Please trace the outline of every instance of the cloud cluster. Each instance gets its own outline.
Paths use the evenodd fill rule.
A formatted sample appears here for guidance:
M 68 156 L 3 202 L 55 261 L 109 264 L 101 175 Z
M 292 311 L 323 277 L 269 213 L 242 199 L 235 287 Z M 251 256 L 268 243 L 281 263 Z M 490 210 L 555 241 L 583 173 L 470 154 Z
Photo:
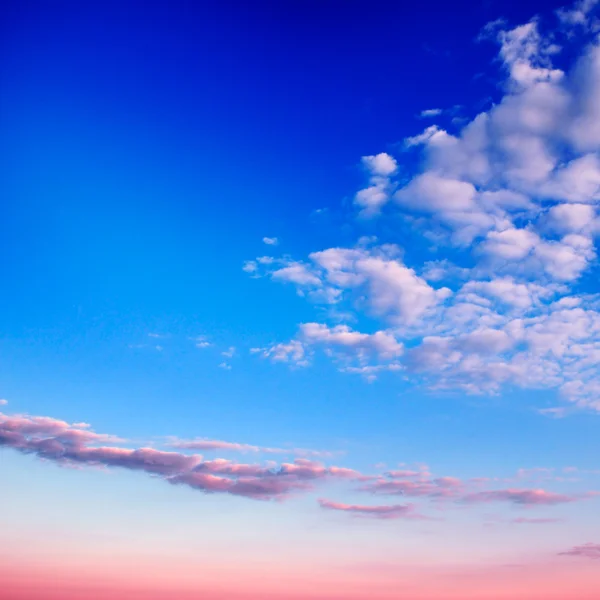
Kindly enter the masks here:
M 442 260 L 423 260 L 421 255 L 411 259 L 411 246 L 362 238 L 354 247 L 333 247 L 311 253 L 306 260 L 262 256 L 245 267 L 254 274 L 292 285 L 309 301 L 335 307 L 337 314 L 350 315 L 354 322 L 369 319 L 369 329 L 363 332 L 344 324 L 313 323 L 301 325 L 297 337 L 262 351 L 276 361 L 306 365 L 317 346 L 334 358 L 353 356 L 338 368 L 373 379 L 383 370 L 397 370 L 434 389 L 461 390 L 470 393 L 498 393 L 503 387 L 552 388 L 577 407 L 600 410 L 600 295 L 587 294 L 581 278 L 597 265 L 596 244 L 600 229 L 600 39 L 595 34 L 594 3 L 586 0 L 559 14 L 560 29 L 544 34 L 536 20 L 509 30 L 503 22 L 490 23 L 482 36 L 497 42 L 504 75 L 501 100 L 454 132 L 434 124 L 404 141 L 407 151 L 419 153 L 421 167 L 408 178 L 400 174 L 400 163 L 386 152 L 362 158 L 370 183 L 354 198 L 361 217 L 383 219 L 392 238 L 400 219 L 449 254 Z M 560 35 L 566 45 L 572 42 L 574 30 L 588 34 L 588 44 L 581 46 L 582 35 L 576 38 L 578 58 L 565 70 L 554 67 Z M 438 116 L 430 109 L 424 116 Z
M 64 466 L 120 468 L 145 473 L 174 485 L 182 485 L 208 493 L 224 493 L 259 500 L 283 500 L 295 493 L 313 490 L 316 485 L 337 482 L 353 485 L 356 491 L 373 495 L 404 496 L 430 501 L 472 505 L 500 502 L 525 506 L 541 506 L 575 502 L 596 497 L 595 492 L 571 495 L 556 493 L 540 489 L 481 490 L 481 486 L 489 480 L 485 478 L 464 481 L 453 477 L 434 477 L 428 468 L 391 470 L 380 474 L 366 474 L 351 468 L 330 465 L 304 457 L 297 457 L 290 462 L 247 463 L 221 458 L 206 459 L 201 455 L 175 451 L 165 451 L 149 447 L 129 448 L 125 441 L 115 436 L 95 433 L 87 423 L 69 423 L 55 418 L 24 415 L 7 415 L 0 412 L 0 446 Z M 320 507 L 375 518 L 422 518 L 413 504 L 377 506 L 353 505 L 322 499 Z M 172 439 L 170 447 L 176 450 L 230 450 L 242 452 L 284 453 L 284 450 L 230 442 L 197 439 L 189 441 Z

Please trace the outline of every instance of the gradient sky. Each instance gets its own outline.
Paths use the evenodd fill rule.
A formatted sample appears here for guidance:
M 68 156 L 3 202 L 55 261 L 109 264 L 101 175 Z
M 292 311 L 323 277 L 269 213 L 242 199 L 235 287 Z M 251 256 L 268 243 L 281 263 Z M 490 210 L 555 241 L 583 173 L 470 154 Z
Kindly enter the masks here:
M 597 240 L 600 233 L 600 6 L 596 1 L 411 3 L 340 0 L 273 2 L 51 2 L 23 0 L 3 4 L 1 21 L 0 359 L 0 597 L 7 600 L 188 600 L 594 600 L 600 587 L 600 294 Z

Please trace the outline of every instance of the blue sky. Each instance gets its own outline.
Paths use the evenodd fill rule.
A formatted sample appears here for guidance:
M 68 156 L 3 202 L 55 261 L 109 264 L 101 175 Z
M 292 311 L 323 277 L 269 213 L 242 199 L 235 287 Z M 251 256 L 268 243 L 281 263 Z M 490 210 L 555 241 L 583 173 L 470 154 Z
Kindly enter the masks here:
M 433 477 L 496 478 L 492 488 L 539 489 L 578 498 L 598 488 L 597 474 L 566 482 L 557 474 L 569 466 L 586 473 L 598 470 L 600 319 L 597 258 L 600 115 L 594 107 L 599 91 L 596 3 L 582 2 L 557 12 L 562 2 L 426 4 L 345 2 L 59 3 L 9 2 L 2 20 L 0 158 L 3 168 L 0 210 L 0 332 L 0 395 L 6 415 L 45 416 L 127 439 L 126 446 L 173 449 L 168 440 L 210 439 L 290 451 L 214 449 L 230 461 L 293 461 L 294 447 L 332 452 L 324 462 L 370 474 L 427 463 Z M 3 450 L 13 517 L 23 518 L 20 474 L 33 469 L 47 490 L 70 489 L 86 476 L 90 503 L 106 485 L 102 475 L 64 471 Z M 593 541 L 582 538 L 598 502 L 592 498 L 571 507 L 573 522 L 543 537 L 542 553 Z M 114 489 L 130 492 L 143 485 L 152 519 L 160 522 L 162 499 L 182 492 L 126 471 L 114 476 Z M 279 514 L 243 497 L 234 519 L 258 510 L 261 518 L 317 519 L 312 489 L 294 511 L 286 505 Z M 333 489 L 343 506 L 392 505 L 397 499 L 347 486 Z M 218 515 L 222 496 L 188 491 L 189 506 L 206 501 L 208 514 Z M 518 469 L 551 468 L 555 479 L 529 480 Z M 113 500 L 119 522 L 129 515 L 126 501 Z M 30 504 L 43 523 L 51 519 L 40 506 Z M 86 537 L 85 513 L 76 535 Z M 520 545 L 506 538 L 504 550 Z

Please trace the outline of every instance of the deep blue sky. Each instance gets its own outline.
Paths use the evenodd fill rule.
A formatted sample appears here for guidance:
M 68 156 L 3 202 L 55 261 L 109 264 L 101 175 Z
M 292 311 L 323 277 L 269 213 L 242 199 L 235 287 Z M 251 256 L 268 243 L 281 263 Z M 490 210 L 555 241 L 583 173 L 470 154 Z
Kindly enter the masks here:
M 35 569 L 56 564 L 56 573 L 111 573 L 171 573 L 174 587 L 182 566 L 204 562 L 197 589 L 212 566 L 219 585 L 242 584 L 258 563 L 319 589 L 315 565 L 351 586 L 362 577 L 377 590 L 404 576 L 424 593 L 429 581 L 477 585 L 498 568 L 498 581 L 508 581 L 506 565 L 534 566 L 530 580 L 550 589 L 549 571 L 569 589 L 580 567 L 578 556 L 592 556 L 588 533 L 598 529 L 598 438 L 600 331 L 597 243 L 600 226 L 600 70 L 589 68 L 600 45 L 592 13 L 567 26 L 552 13 L 563 2 L 210 1 L 110 2 L 5 1 L 0 18 L 0 446 L 2 467 L 0 529 L 10 535 L 0 549 L 0 588 L 21 569 L 43 589 L 54 589 Z M 292 447 L 329 452 L 321 465 L 289 462 L 306 455 Z M 190 460 L 192 438 L 210 438 L 215 445 Z M 502 16 L 495 39 L 475 42 L 483 27 Z M 272 581 L 260 578 L 255 597 L 265 598 Z M 90 461 L 106 470 L 60 470 L 55 466 L 89 466 Z M 96 438 L 85 424 L 124 440 Z M 571 70 L 576 57 L 585 57 L 574 85 Z M 293 493 L 289 504 L 254 501 L 286 499 L 285 486 Z M 425 109 L 441 109 L 434 118 L 423 118 Z M 389 495 L 390 481 L 404 490 Z M 356 472 L 326 470 L 333 464 Z
M 215 371 L 219 356 L 207 358 L 184 346 L 188 335 L 207 334 L 224 348 L 234 344 L 262 345 L 293 336 L 297 322 L 314 319 L 314 309 L 287 289 L 249 278 L 240 270 L 243 261 L 265 252 L 262 236 L 277 236 L 286 242 L 281 251 L 297 256 L 338 244 L 350 244 L 371 226 L 348 223 L 345 212 L 363 179 L 357 165 L 361 156 L 387 150 L 428 124 L 416 116 L 425 108 L 461 106 L 469 118 L 498 96 L 496 46 L 473 41 L 485 23 L 502 16 L 515 25 L 553 7 L 547 2 L 478 3 L 252 2 L 90 3 L 84 2 L 9 2 L 2 23 L 1 156 L 4 171 L 0 223 L 1 280 L 0 317 L 5 395 L 23 397 L 22 410 L 48 412 L 57 404 L 66 418 L 91 420 L 106 430 L 114 419 L 149 406 L 132 427 L 154 435 L 185 426 L 188 412 L 206 416 L 207 435 L 249 437 L 247 422 L 266 432 L 265 420 L 284 427 L 287 439 L 299 427 L 306 443 L 360 436 L 385 437 L 389 413 L 400 419 L 395 383 L 373 390 L 319 365 L 310 375 L 284 372 L 262 363 L 247 370 Z M 181 348 L 159 354 L 128 348 L 146 342 L 149 331 L 172 335 Z M 403 418 L 443 436 L 444 408 L 439 427 L 430 407 L 419 405 Z M 464 441 L 472 415 L 467 404 L 451 436 Z M 488 431 L 505 450 L 512 444 L 492 417 Z M 317 414 L 340 423 L 325 433 L 316 422 Z M 365 413 L 364 394 L 380 409 Z M 310 213 L 327 206 L 331 215 L 317 218 Z M 174 407 L 156 423 L 165 401 Z M 514 427 L 527 429 L 528 415 Z M 323 375 L 335 382 L 322 389 Z M 535 397 L 521 390 L 515 399 Z M 429 442 L 413 440 L 423 451 Z

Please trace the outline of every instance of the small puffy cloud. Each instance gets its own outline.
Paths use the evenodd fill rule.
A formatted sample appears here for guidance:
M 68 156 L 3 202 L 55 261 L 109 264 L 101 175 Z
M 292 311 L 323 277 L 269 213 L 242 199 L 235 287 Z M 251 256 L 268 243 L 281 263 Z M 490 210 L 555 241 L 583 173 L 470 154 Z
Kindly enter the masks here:
M 432 109 L 426 109 L 422 111 L 421 110 L 420 117 L 422 118 L 426 118 L 438 116 L 442 114 L 442 109 L 436 108 Z
M 8 400 L 4 399 L 0 399 L 0 406 L 5 405 L 7 405 L 8 404 Z
M 254 261 L 246 261 L 241 269 L 248 273 L 254 273 L 258 270 L 258 266 L 256 262 Z
M 275 362 L 290 362 L 298 366 L 308 366 L 308 361 L 306 358 L 306 350 L 304 344 L 298 340 L 292 340 L 289 342 L 276 344 L 266 349 L 262 350 L 263 355 L 269 358 Z
M 360 216 L 367 218 L 374 217 L 380 213 L 381 209 L 389 200 L 393 191 L 393 186 L 390 178 L 397 170 L 397 163 L 393 157 L 386 153 L 381 153 L 377 155 L 362 157 L 362 165 L 369 175 L 369 186 L 359 191 L 356 195 L 354 199 L 355 204 L 360 208 Z
M 304 286 L 308 285 L 317 287 L 321 287 L 321 280 L 304 265 L 300 263 L 292 264 L 277 270 L 272 273 L 272 278 L 275 280 L 286 281 Z
M 372 176 L 388 176 L 394 173 L 397 169 L 397 164 L 394 158 L 386 153 L 382 153 L 372 156 L 366 156 L 362 157 L 362 164 Z
M 233 345 L 226 350 L 222 352 L 221 353 L 222 356 L 229 358 L 233 357 L 235 355 L 236 349 Z
M 575 546 L 569 550 L 559 553 L 560 556 L 568 556 L 592 559 L 593 560 L 600 560 L 600 544 L 590 543 L 586 543 L 586 544 Z
M 203 335 L 200 335 L 189 339 L 193 341 L 195 346 L 200 349 L 205 348 L 212 346 L 212 343 L 208 341 L 207 337 Z
M 229 364 L 225 362 L 221 362 L 218 366 L 220 368 L 224 370 L 230 370 L 233 368 Z
M 307 323 L 300 326 L 300 337 L 306 343 L 312 345 L 323 345 L 329 348 L 337 348 L 342 351 L 347 350 L 361 354 L 375 354 L 381 358 L 394 358 L 403 353 L 403 346 L 389 333 L 381 331 L 370 334 L 354 331 L 345 325 L 340 325 L 330 328 L 326 325 L 317 323 Z
M 263 237 L 263 243 L 265 243 L 267 245 L 273 246 L 278 245 L 279 241 L 277 237 Z
M 283 362 L 290 363 L 296 366 L 307 366 L 315 350 L 320 350 L 327 355 L 341 362 L 341 370 L 345 372 L 352 372 L 364 375 L 368 379 L 374 379 L 377 373 L 383 370 L 396 370 L 400 367 L 393 361 L 402 354 L 404 349 L 391 333 L 384 331 L 378 331 L 372 334 L 355 331 L 345 324 L 331 327 L 321 323 L 306 323 L 300 325 L 297 337 L 289 342 L 276 344 L 262 351 L 263 356 L 270 358 L 273 362 Z M 370 369 L 369 363 L 374 360 L 381 361 L 387 361 L 387 365 L 377 365 Z
M 442 138 L 447 135 L 445 131 L 441 130 L 437 125 L 431 125 L 424 130 L 421 134 L 419 134 L 405 138 L 404 144 L 408 149 L 414 146 L 418 146 L 432 141 L 431 140 L 437 136 L 437 138 Z

